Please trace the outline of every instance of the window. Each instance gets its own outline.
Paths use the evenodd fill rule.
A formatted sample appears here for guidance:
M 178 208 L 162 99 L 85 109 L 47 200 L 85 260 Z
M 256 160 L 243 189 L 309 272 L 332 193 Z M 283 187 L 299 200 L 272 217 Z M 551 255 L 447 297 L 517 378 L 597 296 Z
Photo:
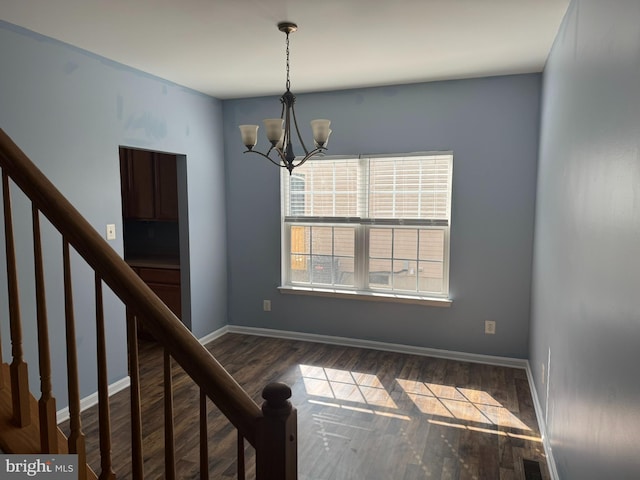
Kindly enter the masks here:
M 355 158 L 315 157 L 293 171 L 291 176 L 285 169 L 282 174 L 283 262 L 283 286 L 339 290 L 395 296 L 399 294 L 421 297 L 447 297 L 448 291 L 450 206 L 452 165 L 453 157 L 451 153 L 364 156 Z

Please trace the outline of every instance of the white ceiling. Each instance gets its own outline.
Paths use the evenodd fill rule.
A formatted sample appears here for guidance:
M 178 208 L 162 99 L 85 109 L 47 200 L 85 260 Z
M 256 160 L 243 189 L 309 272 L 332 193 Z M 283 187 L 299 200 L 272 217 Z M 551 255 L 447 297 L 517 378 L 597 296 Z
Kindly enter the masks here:
M 541 71 L 570 0 L 150 0 L 0 0 L 0 19 L 15 24 L 179 84 L 222 99 L 283 93 L 285 86 L 285 36 L 275 27 L 279 21 L 291 21 L 299 24 L 299 31 L 291 35 L 291 88 L 295 93 Z

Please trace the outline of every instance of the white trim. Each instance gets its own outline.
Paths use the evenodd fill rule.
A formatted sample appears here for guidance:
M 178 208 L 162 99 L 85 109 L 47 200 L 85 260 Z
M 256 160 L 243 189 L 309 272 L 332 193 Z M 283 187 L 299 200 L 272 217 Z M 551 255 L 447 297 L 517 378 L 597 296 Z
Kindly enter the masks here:
M 355 300 L 412 304 L 435 307 L 442 307 L 447 308 L 451 306 L 453 302 L 450 298 L 425 297 L 409 295 L 405 295 L 395 292 L 381 293 L 327 288 L 313 287 L 305 287 L 286 285 L 278 287 L 279 292 L 283 294 L 305 295 L 312 296 L 328 297 Z
M 205 345 L 210 342 L 214 340 L 219 338 L 229 332 L 229 327 L 225 325 L 217 330 L 214 331 L 206 335 L 199 339 L 200 344 Z
M 534 408 L 536 415 L 548 466 L 551 480 L 559 480 L 557 468 L 550 443 L 546 431 L 545 417 L 542 411 L 542 407 L 538 397 L 531 368 L 529 361 L 527 361 L 525 369 L 534 405 Z
M 112 396 L 121 391 L 129 387 L 130 383 L 130 377 L 127 376 L 113 383 L 108 386 L 108 395 Z M 81 412 L 98 404 L 98 393 L 97 391 L 92 394 L 80 400 L 80 408 Z M 57 420 L 57 424 L 64 422 L 70 418 L 69 410 L 68 406 L 56 412 Z
M 433 357 L 454 360 L 515 368 L 526 369 L 528 364 L 527 360 L 507 357 L 494 356 L 453 351 L 422 347 L 367 340 L 316 334 L 252 327 L 228 325 L 228 333 L 234 333 L 304 341 L 361 348 L 366 348 L 384 351 Z

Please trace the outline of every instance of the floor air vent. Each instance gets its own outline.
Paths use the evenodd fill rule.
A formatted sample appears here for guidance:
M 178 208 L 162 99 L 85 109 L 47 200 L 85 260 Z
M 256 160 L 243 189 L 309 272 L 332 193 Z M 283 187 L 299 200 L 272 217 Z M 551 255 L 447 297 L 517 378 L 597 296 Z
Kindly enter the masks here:
M 539 462 L 534 460 L 523 459 L 524 471 L 525 476 L 525 480 L 543 480 Z

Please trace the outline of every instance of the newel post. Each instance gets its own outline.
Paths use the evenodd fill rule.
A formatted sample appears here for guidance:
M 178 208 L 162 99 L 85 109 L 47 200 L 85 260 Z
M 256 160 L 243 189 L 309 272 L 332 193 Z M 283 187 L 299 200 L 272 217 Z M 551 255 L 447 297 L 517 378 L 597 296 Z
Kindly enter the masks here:
M 289 400 L 291 396 L 291 389 L 284 383 L 271 383 L 264 388 L 262 396 L 265 400 L 262 406 L 263 415 L 258 430 L 258 447 L 256 451 L 256 480 L 297 480 L 297 412 Z

